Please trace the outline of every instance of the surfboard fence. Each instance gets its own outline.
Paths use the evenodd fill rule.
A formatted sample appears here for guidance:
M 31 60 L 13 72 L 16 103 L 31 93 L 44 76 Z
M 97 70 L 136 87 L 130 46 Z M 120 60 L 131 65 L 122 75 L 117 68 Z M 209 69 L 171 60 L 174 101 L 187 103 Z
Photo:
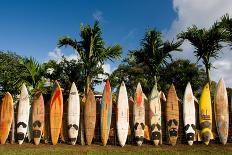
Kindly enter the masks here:
M 64 96 L 63 114 L 62 123 L 61 133 L 59 139 L 59 143 L 65 143 L 69 144 L 68 132 L 67 117 L 68 116 L 67 109 L 67 96 Z M 50 98 L 45 96 L 45 125 L 43 135 L 40 143 L 46 143 L 51 144 L 50 125 L 49 120 L 50 116 L 49 111 L 49 100 Z M 112 112 L 111 125 L 111 129 L 109 135 L 109 139 L 107 145 L 119 145 L 117 137 L 116 124 L 116 103 L 113 103 Z M 92 143 L 102 145 L 100 130 L 100 110 L 101 98 L 96 98 L 97 103 L 96 110 L 96 121 L 95 132 L 94 137 Z M 183 105 L 179 102 L 179 127 L 177 144 L 187 144 L 186 136 L 184 131 L 183 118 Z M 135 145 L 135 139 L 133 129 L 134 129 L 133 122 L 133 103 L 129 102 L 129 130 L 126 144 Z M 163 144 L 168 144 L 167 139 L 166 122 L 165 106 L 162 106 L 162 126 L 161 124 L 162 132 Z M 17 142 L 16 135 L 16 124 L 13 124 L 8 138 L 8 142 Z M 229 112 L 230 117 L 229 126 L 229 133 L 228 142 L 231 143 L 232 141 L 232 114 L 231 107 L 229 107 L 230 111 Z M 149 128 L 149 107 L 148 103 L 145 103 L 145 125 Z M 199 124 L 199 113 L 198 108 L 199 104 L 195 103 L 196 113 L 196 129 L 198 130 L 200 129 Z M 214 138 L 210 143 L 220 143 L 217 133 L 216 128 L 213 128 Z M 145 138 L 143 143 L 148 144 L 152 144 L 148 137 Z M 14 115 L 14 120 L 17 120 L 17 107 L 16 105 Z M 80 144 L 81 134 L 79 129 L 78 139 L 77 143 Z M 199 141 L 196 135 L 195 143 L 203 143 Z M 24 142 L 33 143 L 33 141 L 30 141 L 26 138 Z M 162 105 L 166 105 L 163 102 Z M 231 106 L 231 104 L 228 105 Z M 16 121 L 13 122 L 16 123 Z M 11 133 L 14 132 L 14 134 Z

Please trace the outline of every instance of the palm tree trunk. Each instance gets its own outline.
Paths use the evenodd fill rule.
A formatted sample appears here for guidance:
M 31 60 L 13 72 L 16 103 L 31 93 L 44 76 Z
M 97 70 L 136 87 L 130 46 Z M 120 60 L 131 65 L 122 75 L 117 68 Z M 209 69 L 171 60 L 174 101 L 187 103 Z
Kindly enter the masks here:
M 91 78 L 89 75 L 87 75 L 86 80 L 85 93 L 86 96 L 87 94 L 88 93 L 90 88 Z
M 206 72 L 207 80 L 209 84 L 209 88 L 211 88 L 211 82 L 210 75 L 210 71 L 209 67 L 206 67 Z

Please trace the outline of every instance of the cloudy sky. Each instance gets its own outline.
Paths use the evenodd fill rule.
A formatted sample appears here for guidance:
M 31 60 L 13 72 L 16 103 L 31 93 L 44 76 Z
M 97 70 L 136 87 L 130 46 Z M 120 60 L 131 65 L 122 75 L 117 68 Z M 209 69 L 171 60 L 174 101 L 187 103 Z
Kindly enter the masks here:
M 59 0 L 55 1 L 39 0 L 1 0 L 0 11 L 0 50 L 9 50 L 21 55 L 35 57 L 40 63 L 53 59 L 58 60 L 63 54 L 70 59 L 74 59 L 78 58 L 72 48 L 57 48 L 57 42 L 60 37 L 67 35 L 79 39 L 79 28 L 81 23 L 86 24 L 93 24 L 95 20 L 100 20 L 103 31 L 103 36 L 108 46 L 119 42 L 123 47 L 123 57 L 125 57 L 128 51 L 138 48 L 145 31 L 150 28 L 156 28 L 163 33 L 163 37 L 167 39 L 174 39 L 177 33 L 186 30 L 186 28 L 194 24 L 200 27 L 211 27 L 212 23 L 226 13 L 232 14 L 232 0 L 148 0 L 144 1 L 138 0 L 119 0 L 111 1 L 103 0 L 99 1 L 95 0 L 88 0 L 84 1 L 78 0 Z M 232 65 L 230 60 L 232 53 L 229 49 L 223 49 L 223 53 L 219 60 L 212 60 L 215 68 L 211 71 L 212 79 L 217 81 L 220 77 L 224 77 L 227 86 L 232 86 Z M 175 58 L 183 57 L 195 62 L 194 56 L 192 53 L 193 49 L 187 41 L 182 46 L 184 50 L 181 54 L 175 54 Z M 104 66 L 106 72 L 110 73 L 116 68 L 120 61 L 114 62 L 106 62 Z

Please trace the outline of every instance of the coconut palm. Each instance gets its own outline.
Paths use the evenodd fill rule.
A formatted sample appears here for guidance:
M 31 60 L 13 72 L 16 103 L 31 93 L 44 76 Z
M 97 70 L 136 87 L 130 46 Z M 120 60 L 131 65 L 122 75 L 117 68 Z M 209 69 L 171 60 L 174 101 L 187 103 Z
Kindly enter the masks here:
M 24 58 L 19 61 L 19 67 L 21 67 L 22 71 L 20 74 L 20 78 L 26 83 L 30 86 L 36 91 L 37 89 L 44 90 L 45 79 L 43 77 L 44 73 L 45 73 L 43 68 L 34 58 L 30 57 L 31 58 Z
M 102 37 L 102 32 L 98 22 L 97 20 L 94 24 L 93 28 L 89 25 L 83 26 L 82 24 L 80 27 L 80 34 L 81 40 L 79 41 L 70 37 L 65 36 L 58 40 L 58 47 L 66 46 L 70 46 L 71 47 L 77 52 L 79 56 L 81 61 L 83 62 L 85 79 L 86 84 L 85 85 L 85 94 L 89 90 L 93 75 L 93 72 L 97 70 L 99 66 L 103 64 L 106 60 L 111 60 L 120 58 L 122 50 L 121 46 L 117 44 L 112 46 L 106 47 L 105 43 Z
M 178 42 L 170 41 L 163 41 L 162 38 L 161 33 L 159 32 L 155 29 L 151 29 L 146 32 L 144 37 L 141 42 L 141 46 L 142 46 L 141 50 L 137 50 L 133 53 L 136 59 L 137 63 L 142 63 L 146 65 L 149 69 L 149 74 L 156 76 L 159 78 L 159 72 L 161 68 L 168 64 L 168 62 L 170 62 L 172 61 L 172 57 L 171 52 L 176 51 L 181 51 L 181 49 L 179 48 L 182 43 L 182 41 L 176 41 Z
M 198 60 L 202 60 L 202 61 L 204 65 L 207 77 L 207 80 L 210 84 L 210 70 L 212 66 L 212 59 L 217 59 L 219 55 L 220 51 L 223 47 L 222 44 L 221 44 L 224 39 L 225 35 L 223 30 L 219 28 L 218 23 L 215 23 L 213 26 L 208 29 L 204 28 L 200 29 L 198 27 L 194 25 L 193 26 L 188 28 L 186 32 L 180 32 L 182 33 L 178 34 L 178 38 L 182 38 L 183 40 L 187 39 L 194 47 L 195 49 L 194 53 Z
M 226 33 L 226 38 L 225 38 L 227 42 L 229 42 L 232 49 L 232 18 L 228 16 L 230 15 L 227 14 L 225 15 L 222 17 L 221 16 L 221 20 L 219 24 L 225 31 Z

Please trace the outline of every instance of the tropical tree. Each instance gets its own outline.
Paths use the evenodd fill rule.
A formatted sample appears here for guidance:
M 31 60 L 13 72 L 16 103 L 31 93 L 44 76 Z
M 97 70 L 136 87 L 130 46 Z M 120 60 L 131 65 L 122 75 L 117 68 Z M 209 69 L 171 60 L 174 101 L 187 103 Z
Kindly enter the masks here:
M 22 72 L 22 68 L 19 67 L 19 62 L 21 58 L 21 56 L 20 56 L 15 53 L 8 51 L 0 51 L 0 71 L 1 69 L 0 76 L 0 95 L 2 96 L 5 92 L 9 92 L 13 95 L 17 95 L 19 93 L 22 81 L 22 78 L 21 80 L 20 75 Z
M 226 34 L 225 40 L 230 43 L 231 49 L 232 47 L 232 18 L 228 16 L 230 15 L 227 14 L 225 15 L 222 17 L 221 16 L 221 21 L 219 23 L 220 26 L 225 30 Z
M 181 51 L 180 46 L 182 43 L 182 41 L 176 41 L 178 42 L 170 41 L 163 41 L 162 38 L 161 33 L 155 29 L 151 29 L 146 32 L 144 37 L 141 42 L 141 46 L 142 46 L 140 50 L 135 50 L 137 51 L 132 52 L 135 57 L 136 63 L 140 63 L 148 67 L 148 74 L 152 75 L 153 77 L 156 76 L 159 80 L 159 73 L 162 67 L 163 67 L 172 61 L 172 57 L 171 52 L 176 51 Z
M 195 96 L 200 97 L 200 92 L 201 94 L 202 87 L 206 81 L 206 76 L 205 72 L 203 68 L 201 68 L 194 63 L 192 63 L 188 60 L 182 59 L 178 59 L 167 65 L 161 72 L 161 77 L 160 84 L 162 88 L 162 92 L 163 91 L 167 93 L 169 88 L 172 83 L 174 84 L 179 98 L 182 99 L 184 94 L 184 91 L 188 82 L 190 82 L 192 86 L 193 91 L 195 94 Z
M 210 79 L 210 70 L 212 67 L 212 59 L 217 59 L 219 55 L 220 51 L 223 47 L 221 43 L 224 41 L 224 36 L 225 38 L 224 32 L 219 28 L 218 23 L 215 23 L 213 26 L 208 29 L 204 28 L 200 29 L 196 26 L 194 24 L 193 26 L 188 28 L 186 32 L 180 32 L 182 33 L 178 34 L 178 38 L 180 38 L 184 40 L 186 39 L 187 40 L 193 45 L 195 49 L 194 53 L 198 60 L 202 60 L 203 64 L 204 64 L 207 77 L 207 81 L 208 81 L 210 85 L 211 80 Z
M 59 62 L 55 61 L 56 60 L 51 60 L 46 63 L 44 63 L 44 67 L 46 71 L 45 76 L 45 78 L 49 79 L 51 81 L 57 80 L 60 82 L 61 86 L 64 90 L 69 90 L 71 86 L 72 82 L 75 82 L 79 92 L 83 93 L 84 91 L 85 84 L 84 69 L 83 63 L 79 62 L 79 60 L 71 59 L 73 60 L 68 60 L 64 57 L 61 58 L 63 59 Z M 93 79 L 94 79 L 91 86 L 92 87 L 97 84 L 102 80 L 97 78 L 99 73 L 104 74 L 104 72 L 101 66 L 99 66 L 99 68 L 93 72 Z
M 46 80 L 44 77 L 45 71 L 44 67 L 35 60 L 35 59 L 31 57 L 29 58 L 21 58 L 19 62 L 19 67 L 20 67 L 22 71 L 19 76 L 20 76 L 21 80 L 25 83 L 27 83 L 28 86 L 31 87 L 33 93 L 34 90 L 34 92 L 38 90 L 43 91 L 45 91 L 44 87 Z
M 73 48 L 78 54 L 80 58 L 81 63 L 83 63 L 84 70 L 85 88 L 85 92 L 88 92 L 91 83 L 93 78 L 93 74 L 98 70 L 100 64 L 101 66 L 107 60 L 111 60 L 120 58 L 122 50 L 121 46 L 117 44 L 117 45 L 110 46 L 106 47 L 105 43 L 102 37 L 102 32 L 98 22 L 97 20 L 92 28 L 90 25 L 85 25 L 87 26 L 81 25 L 80 28 L 80 34 L 81 40 L 79 41 L 70 37 L 66 36 L 59 39 L 58 43 L 58 47 L 67 46 L 69 46 Z

